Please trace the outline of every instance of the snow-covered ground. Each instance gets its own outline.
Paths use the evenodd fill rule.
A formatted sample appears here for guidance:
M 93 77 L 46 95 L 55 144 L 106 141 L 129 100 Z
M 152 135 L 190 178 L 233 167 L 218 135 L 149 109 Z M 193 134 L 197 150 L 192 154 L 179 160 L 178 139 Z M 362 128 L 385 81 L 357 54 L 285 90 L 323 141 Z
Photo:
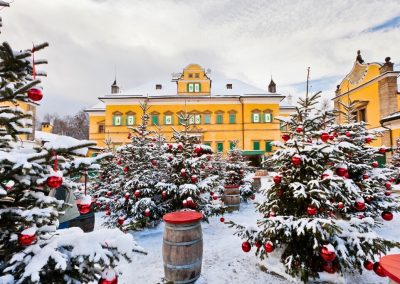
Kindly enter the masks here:
M 242 283 L 251 284 L 255 283 L 272 284 L 289 283 L 288 281 L 278 276 L 270 274 L 260 267 L 260 260 L 254 256 L 255 249 L 254 248 L 248 253 L 244 253 L 241 248 L 241 243 L 244 241 L 233 235 L 234 229 L 230 228 L 225 224 L 220 222 L 219 217 L 210 218 L 210 223 L 202 223 L 203 235 L 203 256 L 202 273 L 200 278 L 195 284 L 203 284 L 207 283 L 218 284 L 222 284 L 227 283 L 231 284 Z M 148 253 L 148 255 L 138 255 L 132 264 L 126 264 L 120 265 L 119 270 L 123 273 L 119 280 L 119 284 L 154 283 L 161 283 L 164 274 L 163 269 L 162 252 L 163 230 L 164 226 L 161 224 L 156 228 L 132 233 L 135 239 Z M 229 213 L 224 216 L 226 221 L 232 220 L 237 223 L 248 225 L 255 225 L 259 215 L 255 213 L 254 206 L 256 201 L 261 202 L 263 196 L 259 193 L 254 201 L 246 204 L 242 203 L 241 208 L 239 212 Z M 346 283 L 381 284 L 388 283 L 388 279 L 376 276 L 374 272 L 364 270 L 363 275 L 345 275 L 345 279 Z M 394 219 L 390 222 L 385 222 L 384 226 L 379 230 L 380 234 L 389 239 L 400 241 L 400 214 L 394 214 Z M 96 229 L 101 228 L 101 218 L 104 213 L 96 213 Z M 266 179 L 263 179 L 263 185 L 266 185 Z M 400 250 L 396 250 L 391 253 L 398 253 Z

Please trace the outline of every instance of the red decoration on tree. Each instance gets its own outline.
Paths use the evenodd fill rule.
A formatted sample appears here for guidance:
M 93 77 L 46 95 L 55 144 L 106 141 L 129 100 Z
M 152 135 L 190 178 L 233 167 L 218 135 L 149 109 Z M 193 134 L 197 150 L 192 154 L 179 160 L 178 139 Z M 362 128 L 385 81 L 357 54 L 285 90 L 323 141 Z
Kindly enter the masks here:
M 110 269 L 106 269 L 102 274 L 102 276 L 99 281 L 98 284 L 118 284 L 118 278 L 114 271 Z
M 271 253 L 274 249 L 273 243 L 269 241 L 264 244 L 264 248 L 267 253 Z
M 387 190 L 386 190 L 384 194 L 386 195 L 384 196 L 390 196 L 392 192 L 393 191 Z
M 301 133 L 303 130 L 304 129 L 300 126 L 299 126 L 294 130 L 298 133 Z
M 124 221 L 125 223 L 125 218 L 123 217 L 118 217 L 118 220 L 117 221 L 119 225 L 123 225 Z
M 311 205 L 310 204 L 307 208 L 307 214 L 311 216 L 313 216 L 317 214 L 317 208 L 315 206 Z
M 125 166 L 127 167 L 124 167 L 123 171 L 126 172 L 130 171 L 129 170 L 129 167 Z
M 379 153 L 383 154 L 386 153 L 386 148 L 382 148 L 384 147 L 380 148 L 379 151 L 378 149 Z
M 122 163 L 121 159 L 120 161 L 119 159 L 117 162 L 117 165 L 121 165 Z
M 153 166 L 157 166 L 157 164 L 158 164 L 156 160 L 151 160 L 152 167 Z
M 197 183 L 198 179 L 198 177 L 194 175 L 194 176 L 191 177 L 191 182 L 193 183 Z
M 372 202 L 371 201 L 373 200 L 373 197 L 369 195 L 365 197 L 365 200 L 368 204 Z
M 356 200 L 355 205 L 356 210 L 361 211 L 363 211 L 364 210 L 366 206 L 364 200 L 361 198 L 360 198 Z
M 130 193 L 128 192 L 126 192 L 124 197 L 125 197 L 126 200 L 129 200 L 130 198 Z
M 80 204 L 78 207 L 80 214 L 88 214 L 91 210 L 91 204 Z
M 368 174 L 364 174 L 363 177 L 364 181 L 365 180 L 369 178 L 369 175 Z
M 166 199 L 167 195 L 167 192 L 166 191 L 162 191 L 162 198 L 165 199 Z
M 183 177 L 185 177 L 187 175 L 186 170 L 187 169 L 181 169 L 180 175 Z
M 381 265 L 380 266 L 380 262 L 375 262 L 373 265 L 373 269 L 376 274 L 381 277 L 386 277 L 386 275 Z
M 110 216 L 111 213 L 110 210 L 106 210 L 105 213 L 106 216 Z
M 213 200 L 217 200 L 218 198 L 218 196 L 216 195 L 214 195 L 212 196 Z
M 182 202 L 182 206 L 185 207 L 187 207 L 187 200 L 183 200 Z
M 386 189 L 390 190 L 389 189 L 393 186 L 392 185 L 390 182 L 386 182 L 385 185 Z
M 220 219 L 220 222 L 224 222 L 225 220 L 224 216 L 223 218 L 222 216 Z
M 52 176 L 48 177 L 47 181 L 47 185 L 51 188 L 57 188 L 61 186 L 62 185 L 62 181 L 63 181 L 62 177 L 58 176 Z
M 326 245 L 325 245 L 321 247 L 320 251 L 320 255 L 325 261 L 329 262 L 333 261 L 336 257 L 336 253 L 334 251 L 330 251 Z
M 293 156 L 291 160 L 293 165 L 296 166 L 297 166 L 301 165 L 302 161 L 300 156 L 296 155 L 294 156 Z
M 273 180 L 275 184 L 280 184 L 281 182 L 281 176 L 277 175 L 273 177 Z
M 148 217 L 151 215 L 151 212 L 149 208 L 146 208 L 144 212 L 144 214 L 147 218 Z
M 367 137 L 366 139 L 365 137 L 365 142 L 368 143 L 369 143 L 373 140 L 372 139 L 371 137 Z
M 43 98 L 43 94 L 41 89 L 37 88 L 31 88 L 28 92 L 28 98 L 32 100 L 33 101 L 39 101 Z
M 396 180 L 396 178 L 392 177 L 388 180 L 392 183 L 394 183 Z
M 371 271 L 373 268 L 374 263 L 368 260 L 364 261 L 364 268 L 367 270 Z
M 330 136 L 328 133 L 324 132 L 325 133 L 322 133 L 320 137 L 323 142 L 327 142 L 329 140 Z
M 128 134 L 127 138 L 130 139 L 131 139 L 132 136 L 131 133 L 128 133 Z
M 335 265 L 331 262 L 325 262 L 323 265 L 323 271 L 327 272 L 328 273 L 332 274 L 337 272 L 337 266 Z
M 170 151 L 173 147 L 173 145 L 172 144 L 168 144 L 168 149 L 170 149 Z
M 251 249 L 251 244 L 247 241 L 246 241 L 242 243 L 242 250 L 245 252 L 249 252 Z
M 391 221 L 393 218 L 393 214 L 391 212 L 385 211 L 381 213 L 382 218 L 386 221 Z
M 345 134 L 347 137 L 351 137 L 351 133 L 348 131 L 347 130 Z
M 338 176 L 345 177 L 346 173 L 348 173 L 347 167 L 343 166 L 341 166 L 336 169 L 336 173 Z
M 111 190 L 110 192 L 109 190 L 106 194 L 107 197 L 110 197 L 112 194 Z
M 344 207 L 344 206 L 343 202 L 338 202 L 338 207 L 339 209 L 343 209 Z
M 255 243 L 256 248 L 260 248 L 262 245 L 262 243 L 258 240 L 256 240 Z
M 183 149 L 183 145 L 180 141 L 180 143 L 178 143 L 177 147 L 179 150 Z
M 23 233 L 27 230 L 24 230 L 18 237 L 18 241 L 19 245 L 24 246 L 28 246 L 32 244 L 32 243 L 36 241 L 36 236 L 34 232 L 32 233 Z
M 380 165 L 379 164 L 377 161 L 373 161 L 372 164 L 373 167 L 376 168 Z
M 335 136 L 333 135 L 329 135 L 329 139 L 332 140 L 334 140 Z
M 286 134 L 284 134 L 283 136 L 282 134 L 282 138 L 286 143 L 289 139 L 290 141 L 290 135 Z
M 134 193 L 134 194 L 137 199 L 140 195 L 140 190 L 136 190 Z

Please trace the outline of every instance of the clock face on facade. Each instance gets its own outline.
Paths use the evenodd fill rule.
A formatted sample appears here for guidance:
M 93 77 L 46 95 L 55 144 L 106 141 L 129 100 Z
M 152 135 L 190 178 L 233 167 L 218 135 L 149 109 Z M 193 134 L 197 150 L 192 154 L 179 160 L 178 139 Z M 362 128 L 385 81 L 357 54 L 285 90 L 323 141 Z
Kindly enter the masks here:
M 357 62 L 356 62 L 351 72 L 347 77 L 350 83 L 354 85 L 360 83 L 367 73 L 368 65 L 361 64 Z

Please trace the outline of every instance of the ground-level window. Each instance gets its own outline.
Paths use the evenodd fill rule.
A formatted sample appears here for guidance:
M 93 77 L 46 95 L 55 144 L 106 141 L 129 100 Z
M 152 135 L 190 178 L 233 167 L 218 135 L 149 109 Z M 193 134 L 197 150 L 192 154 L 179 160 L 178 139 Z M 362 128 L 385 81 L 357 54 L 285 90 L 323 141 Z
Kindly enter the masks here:
M 217 152 L 223 152 L 223 143 L 222 142 L 218 142 L 217 145 Z
M 272 152 L 272 141 L 266 141 L 265 147 L 265 151 L 268 152 Z
M 253 150 L 260 150 L 260 142 L 258 141 L 253 141 Z

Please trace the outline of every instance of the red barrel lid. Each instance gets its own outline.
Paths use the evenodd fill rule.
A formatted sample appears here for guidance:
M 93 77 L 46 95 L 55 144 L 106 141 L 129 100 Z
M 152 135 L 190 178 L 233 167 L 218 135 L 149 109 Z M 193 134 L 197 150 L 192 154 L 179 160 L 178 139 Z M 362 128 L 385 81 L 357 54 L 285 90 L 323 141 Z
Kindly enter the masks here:
M 199 212 L 193 211 L 177 211 L 179 212 L 175 212 L 169 213 L 163 216 L 163 218 L 164 222 L 168 223 L 177 224 L 192 223 L 200 220 L 203 218 L 203 214 Z
M 400 282 L 400 254 L 395 254 L 393 255 L 387 255 L 382 257 L 380 261 L 380 263 L 387 276 L 392 280 L 397 281 L 395 282 Z

